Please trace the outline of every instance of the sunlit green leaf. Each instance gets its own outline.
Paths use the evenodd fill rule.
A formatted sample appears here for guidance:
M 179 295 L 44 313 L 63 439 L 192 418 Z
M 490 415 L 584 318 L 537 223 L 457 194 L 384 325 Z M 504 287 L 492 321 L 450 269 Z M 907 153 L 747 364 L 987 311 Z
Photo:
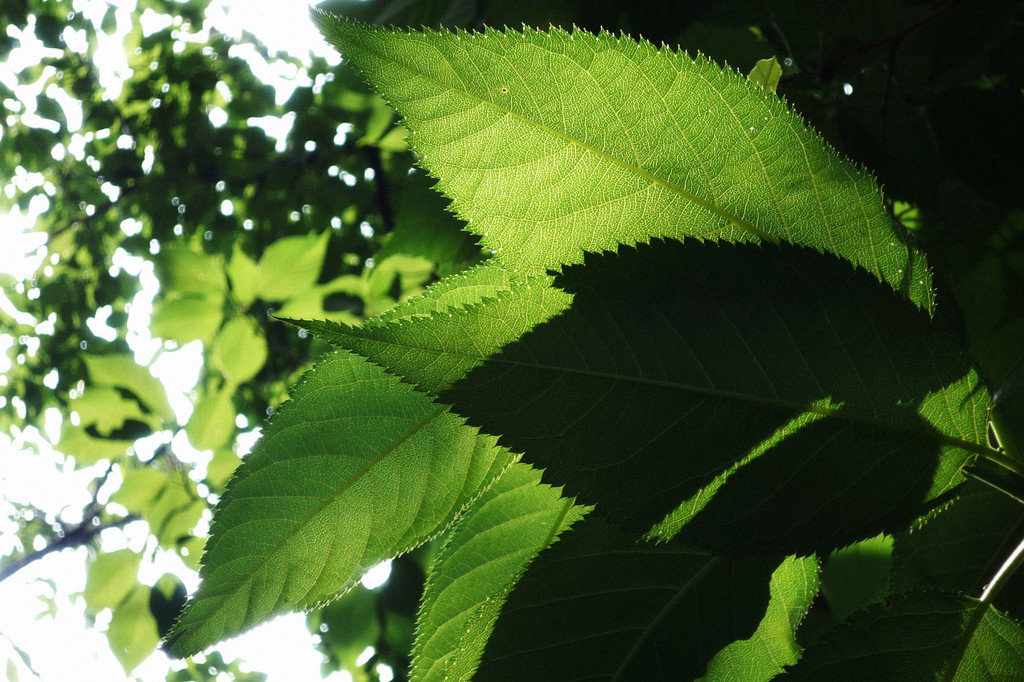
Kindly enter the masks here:
M 150 327 L 152 335 L 183 345 L 195 340 L 199 340 L 208 345 L 220 327 L 223 317 L 223 300 L 202 295 L 188 295 L 183 297 L 167 299 L 154 306 Z
M 168 640 L 175 655 L 192 654 L 224 637 L 233 635 L 276 613 L 325 603 L 351 587 L 369 566 L 413 548 L 446 527 L 510 461 L 511 455 L 427 396 L 357 356 L 336 352 L 315 366 L 264 430 L 263 438 L 243 462 L 221 500 L 203 561 L 203 583 Z
M 173 418 L 173 413 L 168 402 L 166 392 L 162 383 L 151 374 L 147 368 L 138 364 L 132 354 L 111 354 L 105 355 L 83 354 L 82 358 L 87 366 L 90 380 L 96 384 L 124 388 L 135 394 L 145 406 L 157 415 L 164 418 Z
M 719 651 L 709 664 L 707 674 L 701 682 L 742 680 L 746 682 L 768 681 L 783 671 L 782 666 L 796 662 L 802 651 L 796 640 L 796 632 L 818 590 L 817 560 L 813 557 L 789 557 L 772 574 L 770 585 L 770 599 L 766 614 L 751 638 L 736 641 Z
M 127 599 L 118 607 L 114 609 L 107 634 L 111 649 L 126 672 L 130 673 L 154 651 L 160 640 L 157 631 L 156 623 L 149 609 L 149 588 L 141 585 L 136 585 Z
M 218 333 L 214 343 L 211 359 L 215 367 L 219 369 L 232 384 L 239 384 L 249 380 L 258 374 L 267 359 L 267 347 L 265 338 L 261 332 L 247 316 L 236 316 L 227 321 Z
M 170 248 L 161 251 L 156 261 L 158 275 L 160 279 L 162 289 L 183 294 L 207 294 L 226 291 L 227 285 L 223 263 L 217 258 L 183 248 Z
M 469 227 L 508 267 L 539 269 L 580 261 L 584 253 L 660 236 L 793 241 L 838 254 L 923 303 L 932 300 L 925 260 L 911 251 L 885 211 L 874 179 L 830 150 L 780 99 L 735 73 L 706 61 L 625 37 L 579 31 L 454 33 L 406 32 L 364 27 L 315 10 L 313 17 L 325 35 L 397 109 L 412 132 L 409 141 Z
M 254 294 L 267 301 L 282 301 L 298 294 L 313 286 L 317 282 L 325 255 L 330 232 L 325 232 L 319 235 L 286 237 L 273 242 L 264 252 L 258 264 L 258 274 Z
M 137 584 L 138 569 L 142 558 L 140 554 L 128 549 L 99 554 L 90 564 L 86 576 L 86 583 L 83 595 L 87 608 L 94 612 L 107 608 L 116 608 Z
M 417 680 L 471 680 L 505 598 L 526 566 L 565 529 L 582 517 L 583 509 L 560 497 L 557 490 L 540 484 L 540 474 L 524 465 L 515 463 L 473 505 L 454 529 L 432 564 L 418 619 L 412 676 Z
M 199 450 L 215 450 L 227 444 L 234 432 L 236 411 L 231 397 L 235 386 L 227 381 L 219 388 L 208 393 L 197 403 L 194 411 L 185 427 L 191 445 Z

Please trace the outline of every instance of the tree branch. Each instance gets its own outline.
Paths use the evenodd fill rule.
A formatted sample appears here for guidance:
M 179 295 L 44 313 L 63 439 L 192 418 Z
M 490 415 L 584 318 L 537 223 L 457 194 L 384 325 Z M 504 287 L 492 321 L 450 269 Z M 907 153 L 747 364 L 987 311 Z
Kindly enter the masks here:
M 88 544 L 99 534 L 103 531 L 112 528 L 119 528 L 139 519 L 135 515 L 130 515 L 102 524 L 93 524 L 96 515 L 91 515 L 72 528 L 55 541 L 38 550 L 26 554 L 0 566 L 0 582 L 10 577 L 20 570 L 51 553 Z

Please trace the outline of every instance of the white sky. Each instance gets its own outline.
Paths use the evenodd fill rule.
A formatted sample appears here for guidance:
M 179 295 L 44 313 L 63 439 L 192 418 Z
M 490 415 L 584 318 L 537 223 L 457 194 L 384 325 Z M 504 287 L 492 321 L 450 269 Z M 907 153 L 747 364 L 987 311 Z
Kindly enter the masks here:
M 0 584 L 0 665 L 12 660 L 21 680 L 38 679 L 55 682 L 71 680 L 164 680 L 171 662 L 159 650 L 127 677 L 110 651 L 102 630 L 109 621 L 109 612 L 97 618 L 97 628 L 87 628 L 80 592 L 84 589 L 86 548 L 49 555 Z M 72 513 L 88 502 L 85 484 L 96 475 L 96 468 L 75 471 L 52 449 L 47 438 L 33 430 L 0 435 L 0 557 L 10 551 L 12 529 L 3 527 L 3 500 L 27 501 L 51 513 Z M 236 36 L 243 25 L 272 49 L 302 54 L 311 49 L 337 63 L 337 57 L 309 21 L 306 0 L 224 0 L 207 15 L 222 31 Z M 268 673 L 270 682 L 320 679 L 320 661 L 302 614 L 291 614 L 217 647 L 228 661 L 240 657 L 249 669 Z M 45 257 L 44 236 L 25 232 L 37 214 L 48 208 L 41 199 L 24 217 L 16 213 L 0 217 L 0 270 L 23 278 L 35 271 Z M 184 421 L 190 408 L 186 395 L 194 384 L 201 360 L 201 348 L 193 345 L 172 353 L 164 352 L 153 372 L 168 383 L 172 376 L 187 378 L 167 386 L 172 402 Z M 117 266 L 140 278 L 145 290 L 133 303 L 135 346 L 140 357 L 152 357 L 160 343 L 147 338 L 149 305 L 156 290 L 151 266 L 121 254 Z M 137 526 L 103 534 L 102 546 L 106 552 L 126 547 L 142 552 L 149 535 L 140 521 Z M 276 82 L 279 100 L 286 99 L 289 88 L 302 83 L 302 76 L 258 63 L 252 54 L 244 54 L 259 77 Z M 140 581 L 151 584 L 166 571 L 185 575 L 175 554 L 158 551 L 158 561 L 140 567 Z M 183 437 L 174 441 L 176 454 L 205 466 L 209 454 L 194 452 Z M 0 309 L 42 330 L 54 321 L 37 321 L 17 313 L 0 289 Z M 76 0 L 76 9 L 87 13 L 105 5 L 105 0 Z M 27 653 L 39 678 L 35 678 L 11 646 L 12 642 Z M 109 69 L 123 68 L 123 59 L 115 50 L 107 55 Z M 51 441 L 59 427 L 59 415 L 51 414 L 46 428 Z M 0 377 L 6 369 L 4 334 L 0 334 Z M 131 12 L 134 0 L 111 0 L 110 4 Z M 100 319 L 89 324 L 94 333 L 102 334 L 105 326 Z M 345 680 L 351 678 L 344 672 L 328 679 Z M 367 585 L 386 579 L 386 570 Z M 0 405 L 0 409 L 18 409 L 17 404 Z M 52 616 L 47 610 L 47 603 L 56 604 Z M 109 489 L 116 489 L 117 480 L 110 480 Z M 118 87 L 116 78 L 106 86 Z M 191 592 L 196 584 L 185 584 Z

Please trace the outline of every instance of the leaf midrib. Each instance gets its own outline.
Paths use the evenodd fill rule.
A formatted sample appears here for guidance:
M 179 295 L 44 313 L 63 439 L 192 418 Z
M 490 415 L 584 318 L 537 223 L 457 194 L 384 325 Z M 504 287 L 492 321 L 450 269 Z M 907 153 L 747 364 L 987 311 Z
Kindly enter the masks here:
M 447 357 L 477 362 L 478 366 L 490 363 L 562 374 L 570 374 L 670 389 L 747 402 L 752 404 L 791 410 L 795 413 L 808 413 L 837 418 L 853 423 L 878 427 L 892 431 L 906 433 L 988 457 L 992 452 L 982 444 L 946 435 L 934 429 L 925 431 L 895 422 L 853 413 L 843 409 L 843 404 L 831 405 L 810 403 L 739 392 L 666 380 L 585 369 L 564 367 L 548 364 L 527 362 L 496 357 L 476 355 L 348 334 L 360 341 L 408 350 L 433 354 L 439 357 Z
M 462 88 L 456 88 L 436 78 L 431 77 L 386 55 L 365 43 L 362 48 L 384 61 L 391 63 L 418 78 L 432 83 L 444 89 L 457 92 L 470 99 L 503 113 L 597 156 L 627 171 L 635 174 L 697 205 L 730 222 L 748 233 L 772 244 L 777 244 L 781 241 L 776 237 L 763 231 L 727 210 L 653 174 L 638 165 L 630 163 L 611 154 L 538 121 L 476 95 Z M 451 67 L 450 63 L 442 54 L 441 58 Z
M 409 431 L 370 461 L 313 511 L 266 554 L 261 559 L 230 591 L 212 599 L 217 599 L 217 606 L 201 622 L 207 622 L 222 609 L 223 605 L 244 586 L 250 584 L 254 575 L 274 556 L 278 555 L 287 543 L 309 525 L 311 521 L 320 514 L 383 459 L 407 441 L 438 416 L 449 409 L 447 405 L 440 405 L 423 419 L 414 424 Z M 248 617 L 248 605 L 245 616 Z

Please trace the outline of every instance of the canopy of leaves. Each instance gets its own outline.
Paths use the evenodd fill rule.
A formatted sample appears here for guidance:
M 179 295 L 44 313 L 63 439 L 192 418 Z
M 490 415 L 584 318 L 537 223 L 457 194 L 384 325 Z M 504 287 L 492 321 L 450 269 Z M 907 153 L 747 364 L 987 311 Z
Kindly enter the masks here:
M 203 4 L 140 0 L 135 15 L 115 8 L 88 17 L 69 2 L 6 3 L 0 60 L 35 34 L 51 52 L 0 83 L 5 115 L 0 167 L 11 182 L 0 203 L 33 210 L 47 242 L 34 278 L 4 284 L 13 306 L 0 308 L 11 366 L 0 389 L 2 430 L 23 434 L 52 408 L 65 415 L 55 447 L 93 475 L 78 525 L 13 499 L 19 545 L 0 567 L 5 577 L 47 552 L 82 543 L 92 547 L 85 598 L 91 612 L 111 611 L 110 644 L 128 671 L 146 657 L 179 614 L 185 588 L 176 576 L 141 584 L 138 567 L 165 550 L 197 567 L 206 509 L 219 498 L 198 592 L 170 637 L 177 654 L 200 650 L 274 612 L 318 605 L 349 589 L 372 563 L 429 543 L 395 563 L 391 583 L 378 593 L 358 588 L 309 618 L 328 663 L 374 679 L 377 663 L 392 664 L 396 678 L 467 679 L 532 669 L 539 678 L 587 669 L 599 677 L 878 677 L 898 659 L 926 678 L 996 679 L 1021 667 L 1019 585 L 976 600 L 1020 537 L 1022 373 L 1024 330 L 1021 199 L 1020 3 L 758 2 L 662 3 L 333 0 L 324 6 L 368 22 L 480 31 L 383 31 L 317 14 L 321 27 L 380 97 L 350 69 L 269 54 L 204 28 Z M 177 416 L 126 325 L 148 271 L 161 282 L 149 327 L 167 353 L 199 341 L 204 359 L 190 416 Z M 143 519 L 154 539 L 145 553 L 106 550 L 97 533 Z M 285 97 L 254 76 L 250 64 L 278 58 L 307 78 Z M 126 44 L 122 86 L 110 88 L 93 54 L 110 34 Z M 187 660 L 168 679 L 243 673 L 211 652 L 202 666 Z M 240 468 L 239 434 L 274 412 L 261 442 Z M 844 577 L 867 554 L 878 557 L 865 581 Z M 292 120 L 276 139 L 256 122 L 267 116 Z M 173 17 L 161 28 L 142 28 L 145 9 Z M 202 456 L 171 443 L 178 431 Z

